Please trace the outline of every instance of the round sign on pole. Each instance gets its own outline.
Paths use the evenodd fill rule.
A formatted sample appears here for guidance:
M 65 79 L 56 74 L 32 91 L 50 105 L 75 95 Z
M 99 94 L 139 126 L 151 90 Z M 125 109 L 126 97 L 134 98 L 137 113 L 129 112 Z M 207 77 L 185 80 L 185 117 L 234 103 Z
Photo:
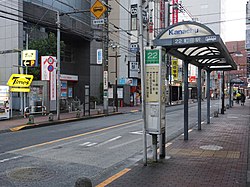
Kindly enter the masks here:
M 54 60 L 51 56 L 48 58 L 48 62 L 50 65 L 54 63 Z
M 54 68 L 53 65 L 49 65 L 48 67 L 48 71 L 51 72 L 55 69 Z

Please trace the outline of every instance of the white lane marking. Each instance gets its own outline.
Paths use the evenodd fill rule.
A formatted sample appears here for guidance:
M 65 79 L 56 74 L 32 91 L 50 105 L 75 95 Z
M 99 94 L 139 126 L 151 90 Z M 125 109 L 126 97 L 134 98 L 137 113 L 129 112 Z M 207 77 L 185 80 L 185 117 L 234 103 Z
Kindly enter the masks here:
M 142 140 L 142 138 L 139 138 L 132 140 L 121 144 L 110 147 L 108 148 L 110 149 L 114 149 L 128 144 L 133 143 L 137 141 Z
M 13 160 L 23 157 L 24 156 L 17 156 L 15 157 L 8 158 L 6 159 L 0 160 L 0 163 L 2 163 Z
M 98 147 L 106 144 L 121 138 L 123 136 L 118 136 L 116 137 L 115 137 L 106 141 L 105 141 L 101 143 L 94 147 Z
M 86 146 L 90 147 L 96 145 L 98 143 L 91 143 L 87 145 Z
M 137 131 L 133 132 L 129 132 L 132 134 L 142 135 L 144 133 L 141 131 Z
M 92 142 L 86 142 L 78 145 L 83 146 L 90 144 Z

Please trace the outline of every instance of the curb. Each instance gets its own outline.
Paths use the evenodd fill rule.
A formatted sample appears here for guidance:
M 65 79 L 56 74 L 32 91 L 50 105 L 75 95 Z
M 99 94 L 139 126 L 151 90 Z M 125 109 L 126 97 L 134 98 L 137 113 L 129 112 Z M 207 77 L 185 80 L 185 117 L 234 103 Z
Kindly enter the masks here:
M 47 121 L 31 124 L 25 124 L 14 127 L 4 130 L 0 130 L 0 133 L 13 132 L 17 132 L 23 130 L 35 128 L 50 126 L 55 125 L 59 125 L 59 124 L 72 122 L 91 119 L 102 117 L 109 116 L 117 115 L 122 114 L 124 113 L 117 112 L 115 113 L 109 114 L 107 115 L 103 114 L 99 114 L 85 117 L 75 118 L 76 117 L 72 118 L 64 119 L 61 120 Z

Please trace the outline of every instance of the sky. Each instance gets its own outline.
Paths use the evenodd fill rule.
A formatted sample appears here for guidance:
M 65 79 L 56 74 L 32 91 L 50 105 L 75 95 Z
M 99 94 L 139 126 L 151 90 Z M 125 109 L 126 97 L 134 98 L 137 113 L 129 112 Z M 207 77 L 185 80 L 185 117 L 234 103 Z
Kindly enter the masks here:
M 224 41 L 236 41 L 245 40 L 246 26 L 246 19 L 245 21 L 246 15 L 246 6 L 247 0 L 236 0 L 238 1 L 232 0 L 223 0 L 222 15 L 222 21 L 226 20 L 224 21 L 222 25 L 222 37 Z

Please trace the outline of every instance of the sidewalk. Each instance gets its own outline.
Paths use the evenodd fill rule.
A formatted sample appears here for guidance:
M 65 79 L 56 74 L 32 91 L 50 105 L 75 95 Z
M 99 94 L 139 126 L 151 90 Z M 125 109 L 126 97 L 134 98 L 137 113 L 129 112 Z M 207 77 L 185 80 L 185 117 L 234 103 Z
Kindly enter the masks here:
M 57 116 L 55 113 L 53 117 L 54 121 L 49 121 L 49 116 L 47 115 L 44 116 L 40 115 L 34 115 L 34 124 L 27 124 L 29 120 L 28 118 L 24 118 L 21 116 L 10 119 L 2 120 L 0 120 L 0 133 L 6 132 L 17 131 L 27 128 L 30 128 L 44 126 L 53 125 L 68 122 L 82 120 L 99 117 L 106 116 L 102 113 L 102 109 L 101 110 L 95 109 L 91 109 L 90 111 L 90 115 L 83 116 L 83 113 L 80 113 L 80 117 L 76 117 L 77 112 L 65 113 L 61 113 L 60 116 L 60 120 L 57 120 Z M 109 114 L 107 115 L 114 115 L 124 113 L 140 111 L 141 110 L 141 106 L 136 106 L 134 107 L 119 107 L 117 112 L 114 111 L 113 107 L 109 107 Z
M 250 114 L 250 100 L 248 99 L 244 106 L 236 104 L 231 108 L 226 110 L 224 115 L 220 114 L 218 118 L 212 118 L 210 124 L 203 123 L 201 131 L 198 131 L 196 126 L 189 134 L 189 141 L 184 141 L 182 135 L 167 144 L 166 152 L 170 159 L 160 160 L 156 163 L 152 162 L 152 160 L 148 159 L 148 165 L 145 167 L 141 161 L 135 166 L 131 168 L 126 168 L 119 173 L 111 177 L 99 185 L 97 187 L 106 186 L 123 187 L 127 186 L 134 187 L 215 187 L 242 187 L 249 186 L 250 173 L 249 152 L 249 136 Z

